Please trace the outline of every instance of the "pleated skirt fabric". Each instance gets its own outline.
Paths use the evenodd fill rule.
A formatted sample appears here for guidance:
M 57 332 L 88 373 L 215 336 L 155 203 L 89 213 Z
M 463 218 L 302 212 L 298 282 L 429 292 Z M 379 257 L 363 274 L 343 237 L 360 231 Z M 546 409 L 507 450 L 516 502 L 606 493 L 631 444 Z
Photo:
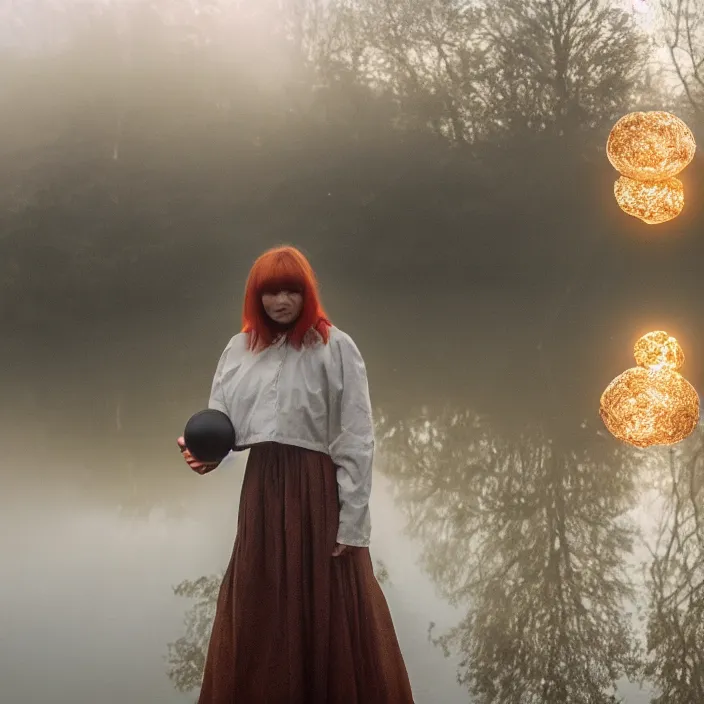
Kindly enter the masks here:
M 386 599 L 375 576 L 368 548 L 352 548 L 338 557 L 332 557 L 338 527 L 339 509 L 335 467 L 328 455 L 292 446 L 268 443 L 251 448 L 241 494 L 237 533 L 233 553 L 221 586 L 198 704 L 413 704 L 411 688 Z

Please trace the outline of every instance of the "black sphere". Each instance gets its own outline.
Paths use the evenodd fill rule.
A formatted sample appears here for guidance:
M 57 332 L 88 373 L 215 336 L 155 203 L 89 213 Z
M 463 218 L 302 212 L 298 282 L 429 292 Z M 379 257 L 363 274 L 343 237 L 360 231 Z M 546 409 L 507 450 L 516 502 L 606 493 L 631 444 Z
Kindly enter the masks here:
M 187 423 L 184 432 L 184 438 L 186 446 L 194 458 L 202 462 L 219 462 L 233 449 L 236 438 L 234 428 L 228 416 L 219 410 L 211 409 L 205 409 L 194 414 Z

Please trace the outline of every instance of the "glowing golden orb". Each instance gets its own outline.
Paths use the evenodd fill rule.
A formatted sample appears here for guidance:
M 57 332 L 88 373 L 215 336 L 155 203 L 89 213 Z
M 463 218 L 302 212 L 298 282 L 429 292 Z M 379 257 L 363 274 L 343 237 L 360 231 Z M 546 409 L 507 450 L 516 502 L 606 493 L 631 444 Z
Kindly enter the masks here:
M 663 331 L 654 331 L 640 338 L 634 347 L 634 354 L 640 366 L 629 369 L 614 379 L 602 394 L 600 406 L 600 415 L 608 430 L 617 438 L 632 445 L 643 448 L 655 445 L 670 445 L 682 441 L 693 432 L 699 422 L 700 406 L 697 391 L 676 370 L 684 361 L 684 353 L 676 340 Z
M 675 178 L 653 182 L 641 182 L 622 176 L 615 182 L 614 193 L 618 204 L 624 212 L 649 224 L 659 224 L 675 218 L 680 214 L 684 206 L 684 188 L 682 182 Z
M 634 347 L 634 356 L 638 366 L 648 368 L 666 368 L 677 370 L 683 366 L 685 359 L 684 352 L 676 339 L 663 331 L 655 331 L 642 336 L 636 343 Z
M 659 111 L 634 112 L 621 117 L 613 127 L 607 141 L 607 156 L 614 168 L 626 177 L 642 181 L 661 181 L 672 177 L 681 172 L 693 159 L 696 149 L 696 144 L 693 134 L 683 121 L 670 113 Z

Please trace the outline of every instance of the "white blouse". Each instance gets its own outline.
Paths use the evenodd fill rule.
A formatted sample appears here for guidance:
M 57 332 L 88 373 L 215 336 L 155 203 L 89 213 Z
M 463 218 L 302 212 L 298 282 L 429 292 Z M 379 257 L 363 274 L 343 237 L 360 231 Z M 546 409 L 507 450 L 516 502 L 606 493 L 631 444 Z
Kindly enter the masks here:
M 241 332 L 232 338 L 220 358 L 213 381 L 209 407 L 226 413 L 232 421 L 236 435 L 236 450 L 243 450 L 260 443 L 273 442 L 301 447 L 329 454 L 336 466 L 340 506 L 340 516 L 337 543 L 362 547 L 368 546 L 371 529 L 369 507 L 374 449 L 373 419 L 365 364 L 357 347 L 351 337 L 336 327 L 331 327 L 328 345 L 313 330 L 314 344 L 297 350 L 282 339 L 260 352 L 252 352 L 247 349 L 247 335 Z

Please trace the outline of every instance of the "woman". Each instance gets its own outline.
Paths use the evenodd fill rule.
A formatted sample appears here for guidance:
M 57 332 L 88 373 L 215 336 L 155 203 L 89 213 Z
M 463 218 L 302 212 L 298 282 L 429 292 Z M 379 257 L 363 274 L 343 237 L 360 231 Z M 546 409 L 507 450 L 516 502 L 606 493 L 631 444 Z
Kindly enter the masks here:
M 374 575 L 369 550 L 370 527 L 369 502 L 374 441 L 371 408 L 364 361 L 351 338 L 330 323 L 320 303 L 314 273 L 305 257 L 293 247 L 281 247 L 266 252 L 254 264 L 246 285 L 242 332 L 232 338 L 219 360 L 208 405 L 229 415 L 237 433 L 236 450 L 251 448 L 243 482 L 234 551 L 220 591 L 198 704 L 408 704 L 414 701 L 386 600 Z M 190 468 L 202 475 L 218 466 L 199 462 L 187 451 L 183 437 L 177 441 Z

